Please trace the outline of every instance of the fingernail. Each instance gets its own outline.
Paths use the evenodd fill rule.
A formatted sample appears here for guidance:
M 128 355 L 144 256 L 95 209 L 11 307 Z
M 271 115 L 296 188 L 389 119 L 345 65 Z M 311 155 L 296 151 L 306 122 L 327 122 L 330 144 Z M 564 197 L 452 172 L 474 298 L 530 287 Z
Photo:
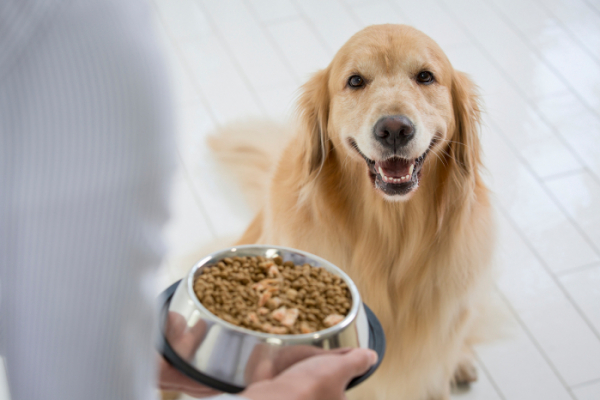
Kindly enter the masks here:
M 375 351 L 371 350 L 369 350 L 369 356 L 371 364 L 372 365 L 374 365 L 378 360 L 378 355 Z

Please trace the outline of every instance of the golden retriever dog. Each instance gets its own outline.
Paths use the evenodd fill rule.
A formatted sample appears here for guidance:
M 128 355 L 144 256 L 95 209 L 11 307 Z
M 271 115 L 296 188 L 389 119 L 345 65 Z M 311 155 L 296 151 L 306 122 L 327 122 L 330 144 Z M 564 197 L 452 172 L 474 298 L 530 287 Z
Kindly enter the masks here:
M 480 108 L 474 84 L 462 73 L 454 70 L 444 53 L 434 41 L 416 29 L 402 25 L 379 25 L 369 27 L 357 33 L 340 49 L 328 67 L 316 73 L 302 88 L 298 103 L 298 121 L 291 129 L 294 133 L 275 163 L 274 151 L 264 151 L 265 137 L 286 135 L 269 127 L 232 129 L 211 139 L 213 150 L 232 168 L 246 168 L 246 174 L 258 182 L 271 170 L 270 180 L 260 210 L 238 244 L 273 244 L 301 249 L 321 256 L 345 270 L 358 286 L 365 303 L 376 313 L 384 328 L 387 339 L 387 351 L 380 370 L 350 393 L 351 398 L 368 400 L 377 399 L 436 400 L 449 399 L 451 382 L 467 382 L 476 379 L 475 369 L 468 358 L 474 324 L 488 286 L 493 239 L 493 221 L 488 191 L 480 175 L 481 165 L 479 131 Z

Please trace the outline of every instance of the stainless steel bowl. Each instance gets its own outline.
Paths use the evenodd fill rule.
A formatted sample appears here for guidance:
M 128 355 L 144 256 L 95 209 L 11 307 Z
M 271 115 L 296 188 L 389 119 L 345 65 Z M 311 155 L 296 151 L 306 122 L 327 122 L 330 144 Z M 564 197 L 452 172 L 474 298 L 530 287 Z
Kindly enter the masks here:
M 328 350 L 340 348 L 374 348 L 374 323 L 379 341 L 380 362 L 383 355 L 385 340 L 379 322 L 370 311 L 366 311 L 356 286 L 344 272 L 330 262 L 309 253 L 289 248 L 265 245 L 244 245 L 230 248 L 213 253 L 196 263 L 185 278 L 180 281 L 173 294 L 164 300 L 163 313 L 163 322 L 164 341 L 161 349 L 165 358 L 183 373 L 202 383 L 226 392 L 239 392 L 255 380 L 260 379 L 265 370 L 281 363 L 280 359 L 289 359 L 316 348 Z M 224 258 L 236 256 L 262 256 L 268 258 L 279 256 L 285 261 L 321 267 L 342 278 L 348 286 L 352 299 L 352 306 L 346 318 L 338 324 L 327 329 L 308 334 L 290 335 L 269 334 L 246 329 L 224 321 L 207 310 L 198 299 L 193 289 L 195 279 L 205 267 L 213 265 Z M 372 373 L 377 365 L 368 374 Z

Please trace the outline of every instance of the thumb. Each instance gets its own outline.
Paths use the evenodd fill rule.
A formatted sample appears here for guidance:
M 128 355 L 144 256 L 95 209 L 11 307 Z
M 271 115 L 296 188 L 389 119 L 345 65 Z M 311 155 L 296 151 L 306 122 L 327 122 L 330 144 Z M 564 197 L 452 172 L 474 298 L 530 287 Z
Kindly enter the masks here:
M 340 365 L 339 374 L 349 380 L 355 377 L 363 374 L 373 365 L 378 361 L 378 354 L 372 350 L 366 349 L 354 349 L 339 357 L 338 361 Z

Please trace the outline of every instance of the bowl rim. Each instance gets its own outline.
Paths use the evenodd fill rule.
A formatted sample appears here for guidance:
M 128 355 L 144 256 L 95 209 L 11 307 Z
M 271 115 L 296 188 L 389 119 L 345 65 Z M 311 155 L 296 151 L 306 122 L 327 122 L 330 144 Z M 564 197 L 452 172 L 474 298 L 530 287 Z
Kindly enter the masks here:
M 205 313 L 204 317 L 222 325 L 230 329 L 262 339 L 271 344 L 289 344 L 297 341 L 304 342 L 308 339 L 317 340 L 322 340 L 335 335 L 349 327 L 357 317 L 362 301 L 359 291 L 355 284 L 345 272 L 332 263 L 311 253 L 288 247 L 272 245 L 267 245 L 260 244 L 256 245 L 240 245 L 222 249 L 208 255 L 196 262 L 189 272 L 186 278 L 187 291 L 194 304 L 201 312 Z M 258 249 L 282 251 L 299 254 L 307 258 L 311 261 L 318 262 L 320 267 L 328 266 L 326 269 L 342 278 L 347 285 L 352 297 L 352 306 L 348 313 L 342 321 L 335 325 L 326 329 L 311 333 L 305 334 L 271 334 L 252 330 L 235 325 L 224 320 L 210 312 L 201 302 L 198 298 L 193 289 L 194 279 L 197 271 L 202 268 L 206 267 L 209 263 L 218 261 L 228 256 L 234 257 L 228 254 L 240 251 L 240 256 L 246 256 L 242 251 L 250 249 Z

